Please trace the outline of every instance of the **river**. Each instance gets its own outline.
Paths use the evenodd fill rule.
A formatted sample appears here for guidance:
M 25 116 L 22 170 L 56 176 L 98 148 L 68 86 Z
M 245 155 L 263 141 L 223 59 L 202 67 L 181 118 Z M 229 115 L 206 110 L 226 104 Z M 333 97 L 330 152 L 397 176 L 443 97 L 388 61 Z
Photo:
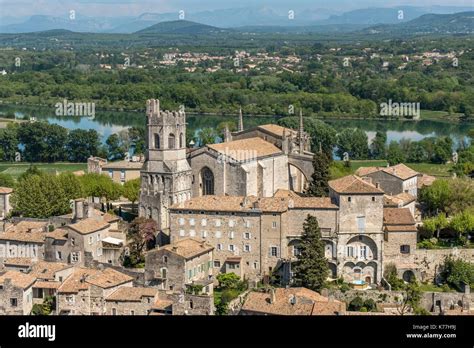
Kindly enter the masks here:
M 385 131 L 387 135 L 387 142 L 398 141 L 404 138 L 417 141 L 427 137 L 438 136 L 451 136 L 456 144 L 461 139 L 465 139 L 470 128 L 474 127 L 474 123 L 460 123 L 438 120 L 403 121 L 393 120 L 334 119 L 325 119 L 323 120 L 338 130 L 357 127 L 364 130 L 368 136 L 370 142 L 378 131 Z M 138 127 L 145 126 L 145 114 L 141 112 L 96 111 L 96 116 L 92 119 L 85 117 L 55 116 L 54 108 L 13 105 L 0 105 L 0 116 L 14 113 L 17 118 L 25 118 L 34 117 L 38 120 L 46 120 L 50 123 L 57 124 L 69 129 L 95 129 L 100 135 L 103 141 L 112 134 L 133 126 Z M 233 120 L 237 123 L 238 118 L 236 115 L 228 116 L 223 115 L 217 116 L 187 114 L 188 129 L 196 133 L 201 129 L 207 127 L 214 127 L 222 121 Z M 244 128 L 250 128 L 261 124 L 276 123 L 279 117 L 244 117 Z

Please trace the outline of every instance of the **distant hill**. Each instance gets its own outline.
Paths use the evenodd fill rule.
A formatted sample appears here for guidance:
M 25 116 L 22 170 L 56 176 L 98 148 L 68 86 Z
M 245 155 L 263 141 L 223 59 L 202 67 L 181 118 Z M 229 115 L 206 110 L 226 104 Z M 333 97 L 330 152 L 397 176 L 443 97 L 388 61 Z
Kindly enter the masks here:
M 207 25 L 185 20 L 178 20 L 174 21 L 161 22 L 146 28 L 138 31 L 134 34 L 194 34 L 198 35 L 219 33 L 229 31 L 229 30 L 219 28 Z
M 379 25 L 370 27 L 363 30 L 369 34 L 408 35 L 433 34 L 470 34 L 474 33 L 474 11 L 473 11 L 450 14 L 426 14 L 405 23 L 401 23 L 396 25 Z

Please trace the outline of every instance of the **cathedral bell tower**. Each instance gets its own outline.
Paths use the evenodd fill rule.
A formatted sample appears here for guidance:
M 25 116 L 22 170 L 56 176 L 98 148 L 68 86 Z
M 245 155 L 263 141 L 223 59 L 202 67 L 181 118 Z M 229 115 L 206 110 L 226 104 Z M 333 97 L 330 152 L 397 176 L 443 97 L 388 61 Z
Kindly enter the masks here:
M 147 124 L 145 162 L 141 172 L 141 188 L 139 206 L 139 216 L 154 219 L 158 224 L 159 229 L 166 234 L 169 227 L 169 214 L 168 209 L 171 205 L 191 199 L 192 172 L 186 157 L 186 117 L 184 112 L 160 111 L 159 100 L 152 99 L 147 101 L 147 109 L 146 114 Z

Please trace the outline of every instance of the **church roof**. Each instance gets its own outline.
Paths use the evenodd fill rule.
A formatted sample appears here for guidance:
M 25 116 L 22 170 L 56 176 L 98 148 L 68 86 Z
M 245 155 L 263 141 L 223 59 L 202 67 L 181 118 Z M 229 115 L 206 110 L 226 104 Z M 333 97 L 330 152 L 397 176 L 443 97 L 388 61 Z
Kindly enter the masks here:
M 299 208 L 316 209 L 320 208 L 329 209 L 338 209 L 338 206 L 331 202 L 331 198 L 327 197 L 307 197 L 298 195 L 296 192 L 288 190 L 282 189 L 278 189 L 274 196 L 277 197 L 287 197 L 293 200 L 293 208 Z
M 211 149 L 232 158 L 237 161 L 250 160 L 260 157 L 268 156 L 283 153 L 280 149 L 274 145 L 258 137 L 251 138 L 238 140 L 216 144 L 212 144 L 206 145 Z
M 263 130 L 279 137 L 282 137 L 285 130 L 287 134 L 297 134 L 297 131 L 294 130 L 289 128 L 284 127 L 274 124 L 267 124 L 265 125 L 261 125 L 257 127 L 258 129 Z
M 366 181 L 359 177 L 355 175 L 350 175 L 338 179 L 329 181 L 329 185 L 334 191 L 338 193 L 349 194 L 357 194 L 380 193 L 384 192 L 371 183 Z

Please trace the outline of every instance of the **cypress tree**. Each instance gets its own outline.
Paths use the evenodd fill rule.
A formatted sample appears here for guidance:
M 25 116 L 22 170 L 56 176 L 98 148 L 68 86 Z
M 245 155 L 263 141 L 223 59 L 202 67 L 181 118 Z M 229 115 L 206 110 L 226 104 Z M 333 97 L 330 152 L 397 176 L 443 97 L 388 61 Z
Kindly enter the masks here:
M 306 196 L 317 197 L 323 197 L 328 196 L 329 192 L 329 185 L 328 183 L 330 175 L 329 171 L 330 159 L 325 152 L 321 152 L 314 154 L 312 163 L 314 171 L 311 177 L 311 181 L 305 193 Z
M 305 287 L 315 291 L 320 291 L 325 283 L 329 273 L 328 263 L 324 251 L 324 243 L 321 238 L 321 234 L 318 222 L 315 216 L 308 215 L 303 225 L 303 233 L 301 238 L 301 242 L 299 246 L 300 252 L 298 259 L 294 265 L 295 274 L 294 279 L 296 285 Z

